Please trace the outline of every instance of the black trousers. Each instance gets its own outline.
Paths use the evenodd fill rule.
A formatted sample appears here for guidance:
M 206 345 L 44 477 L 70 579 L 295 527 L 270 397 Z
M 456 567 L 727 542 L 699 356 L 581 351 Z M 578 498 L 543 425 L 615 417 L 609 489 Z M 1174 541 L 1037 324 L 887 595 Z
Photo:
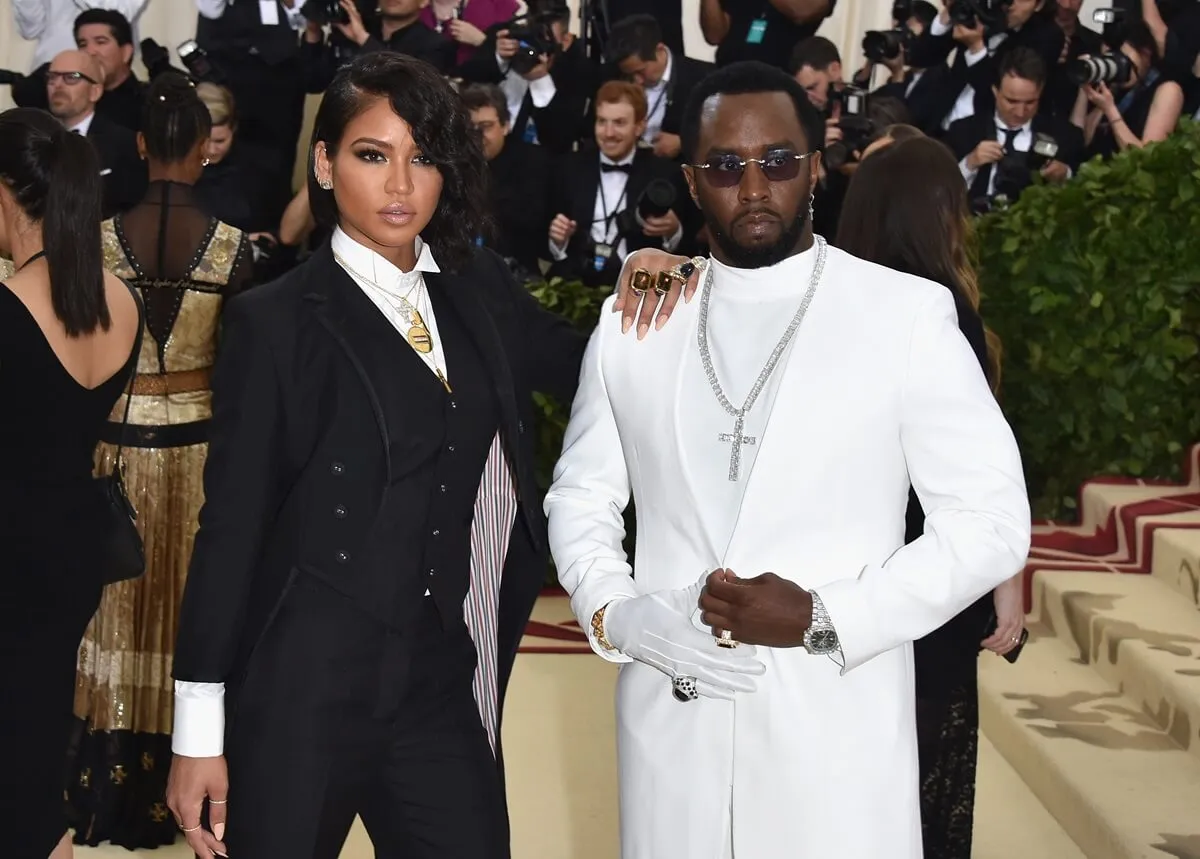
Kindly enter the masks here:
M 507 822 L 500 774 L 470 689 L 477 654 L 462 622 L 444 629 L 431 598 L 425 599 L 411 637 L 391 636 L 326 587 L 300 574 L 252 656 L 244 683 L 231 710 L 226 751 L 230 770 L 230 799 L 226 841 L 231 859 L 337 859 L 356 814 L 361 817 L 380 859 L 509 859 Z

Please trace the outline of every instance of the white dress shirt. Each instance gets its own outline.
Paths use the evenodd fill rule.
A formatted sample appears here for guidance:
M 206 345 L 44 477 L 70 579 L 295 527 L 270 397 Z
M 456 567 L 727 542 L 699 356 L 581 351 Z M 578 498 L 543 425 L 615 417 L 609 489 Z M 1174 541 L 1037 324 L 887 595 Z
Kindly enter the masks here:
M 74 22 L 77 16 L 88 9 L 106 9 L 120 12 L 134 27 L 134 44 L 138 44 L 137 22 L 149 0 L 11 0 L 16 26 L 23 39 L 37 42 L 32 65 L 33 70 L 50 61 L 61 52 L 77 48 L 74 32 Z
M 1017 152 L 1028 152 L 1032 147 L 1033 139 L 1032 120 L 1019 127 L 1013 142 L 1013 149 Z M 1004 143 L 1006 136 L 1005 131 L 1010 128 L 997 113 L 994 118 L 995 130 L 995 140 L 1000 143 Z M 960 170 L 968 187 L 975 181 L 978 171 L 969 168 L 966 156 L 959 163 Z M 992 163 L 992 168 L 988 183 L 987 194 L 990 198 L 995 192 L 996 165 Z
M 654 138 L 661 130 L 667 107 L 667 93 L 670 85 L 673 68 L 673 53 L 668 49 L 668 57 L 665 70 L 662 78 L 657 84 L 643 88 L 649 109 L 647 120 L 647 127 L 642 139 L 647 143 L 652 144 Z
M 306 22 L 301 14 L 302 0 L 296 0 L 292 7 L 288 7 L 278 0 L 267 0 L 268 3 L 273 3 L 276 8 L 275 13 L 281 21 L 285 21 L 294 30 L 305 30 Z M 213 20 L 221 18 L 228 6 L 238 2 L 247 3 L 258 2 L 261 10 L 263 4 L 258 0 L 194 0 L 200 16 Z M 273 25 L 270 21 L 264 20 L 263 23 Z
M 378 254 L 355 241 L 337 227 L 331 239 L 332 250 L 339 264 L 397 331 L 405 335 L 411 326 L 407 312 L 401 309 L 402 298 L 418 307 L 433 342 L 432 360 L 426 360 L 427 365 L 434 363 L 449 378 L 446 360 L 431 303 L 417 297 L 425 288 L 423 274 L 440 272 L 428 245 L 417 238 L 417 263 L 411 272 L 403 272 Z M 175 685 L 175 708 L 172 747 L 175 754 L 187 757 L 214 757 L 222 754 L 225 724 L 224 683 L 201 683 L 176 680 Z
M 94 109 L 85 117 L 74 125 L 68 127 L 69 131 L 77 133 L 85 137 L 88 135 L 90 128 L 95 116 Z

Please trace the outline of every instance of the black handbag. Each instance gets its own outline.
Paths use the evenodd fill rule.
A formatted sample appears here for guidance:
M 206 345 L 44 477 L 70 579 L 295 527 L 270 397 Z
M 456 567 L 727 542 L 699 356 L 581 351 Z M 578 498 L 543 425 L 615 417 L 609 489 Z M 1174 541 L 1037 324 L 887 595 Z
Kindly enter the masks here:
M 104 585 L 139 578 L 145 571 L 145 556 L 143 539 L 136 526 L 137 513 L 126 492 L 124 481 L 124 465 L 121 457 L 124 433 L 129 417 L 133 383 L 132 377 L 126 393 L 126 403 L 113 468 L 110 474 L 94 479 L 104 498 L 104 526 L 106 542 L 102 572 Z

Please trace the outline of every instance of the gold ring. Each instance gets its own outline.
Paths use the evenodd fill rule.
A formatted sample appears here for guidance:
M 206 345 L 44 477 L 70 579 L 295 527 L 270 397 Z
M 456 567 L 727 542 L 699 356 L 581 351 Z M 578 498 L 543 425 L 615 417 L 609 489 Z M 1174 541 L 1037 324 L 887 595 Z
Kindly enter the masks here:
M 728 649 L 733 649 L 739 646 L 739 642 L 734 640 L 732 632 L 729 630 L 722 630 L 717 640 L 718 646 Z
M 201 825 L 197 825 L 197 826 L 190 829 L 181 827 L 181 831 L 186 834 L 194 832 L 199 830 L 202 828 Z
M 652 288 L 654 284 L 654 277 L 648 270 L 639 268 L 633 271 L 631 281 L 631 287 L 634 293 L 640 297 L 644 295 L 648 289 Z
M 228 800 L 217 800 L 209 799 L 208 801 L 210 805 L 222 805 L 227 804 Z
M 676 278 L 676 274 L 666 270 L 659 273 L 656 278 L 654 286 L 655 293 L 660 297 L 668 294 L 672 287 L 672 283 Z

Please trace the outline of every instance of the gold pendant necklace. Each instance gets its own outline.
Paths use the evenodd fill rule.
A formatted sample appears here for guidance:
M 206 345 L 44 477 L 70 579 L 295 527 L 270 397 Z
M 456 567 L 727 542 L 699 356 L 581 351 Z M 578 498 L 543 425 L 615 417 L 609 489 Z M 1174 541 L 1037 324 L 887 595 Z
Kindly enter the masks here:
M 422 354 L 428 354 L 433 350 L 432 338 L 423 318 L 417 308 L 404 299 L 405 307 L 410 317 L 410 327 L 406 335 L 407 341 L 414 350 Z

